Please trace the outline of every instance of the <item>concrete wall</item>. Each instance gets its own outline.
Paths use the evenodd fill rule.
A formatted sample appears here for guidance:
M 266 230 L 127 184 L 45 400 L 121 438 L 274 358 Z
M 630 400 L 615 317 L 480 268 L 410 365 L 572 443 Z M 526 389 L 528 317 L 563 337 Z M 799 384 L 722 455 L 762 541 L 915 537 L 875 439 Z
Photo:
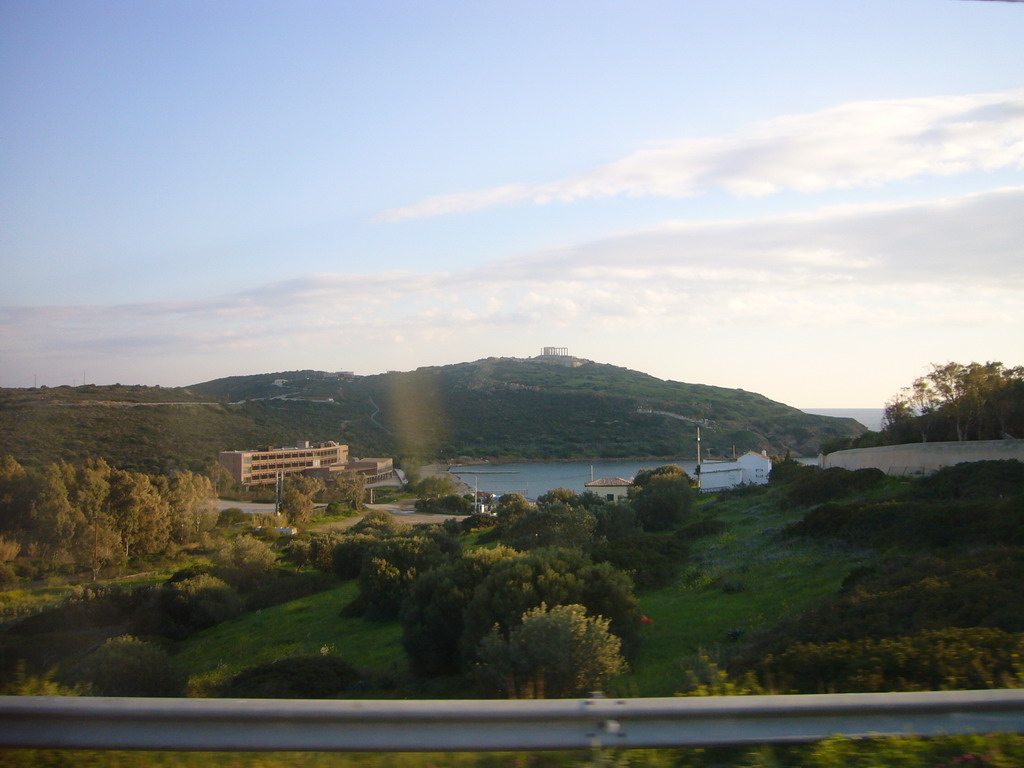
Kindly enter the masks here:
M 819 457 L 822 468 L 838 467 L 852 470 L 877 467 L 888 474 L 900 475 L 929 473 L 948 466 L 970 461 L 1015 459 L 1024 462 L 1024 440 L 994 440 L 990 441 L 973 441 L 908 444 L 839 451 Z

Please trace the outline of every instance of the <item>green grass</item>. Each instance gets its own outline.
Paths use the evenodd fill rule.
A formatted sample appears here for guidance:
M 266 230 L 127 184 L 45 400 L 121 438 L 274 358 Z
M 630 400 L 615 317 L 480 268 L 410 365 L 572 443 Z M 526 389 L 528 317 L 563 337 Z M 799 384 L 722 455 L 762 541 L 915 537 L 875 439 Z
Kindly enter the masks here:
M 73 577 L 50 576 L 44 586 L 31 586 L 0 591 L 0 623 L 17 620 L 58 605 L 81 584 L 92 583 L 86 576 Z M 157 569 L 110 579 L 100 579 L 101 584 L 114 584 L 134 588 L 162 583 L 178 568 L 183 567 L 184 562 Z
M 848 573 L 867 559 L 866 553 L 819 544 L 779 539 L 777 532 L 802 516 L 802 510 L 784 508 L 770 491 L 736 498 L 702 496 L 693 517 L 710 516 L 729 524 L 722 533 L 693 542 L 687 562 L 672 586 L 639 595 L 639 610 L 654 622 L 643 629 L 643 643 L 630 673 L 616 680 L 611 691 L 626 696 L 670 696 L 686 689 L 686 661 L 702 650 L 719 659 L 758 630 L 775 624 L 783 617 L 808 609 L 836 591 Z M 340 618 L 339 611 L 358 594 L 354 580 L 326 592 L 245 616 L 198 634 L 183 643 L 178 656 L 188 665 L 194 695 L 211 695 L 219 683 L 249 666 L 291 656 L 320 653 L 323 647 L 362 668 L 396 677 L 408 695 L 418 695 L 413 685 L 403 686 L 409 670 L 400 644 L 401 628 L 397 622 L 371 622 L 357 618 Z M 438 682 L 441 687 L 429 695 L 462 695 L 455 681 Z M 478 546 L 479 530 L 462 537 L 465 548 Z M 387 697 L 396 693 L 377 692 Z
M 213 695 L 217 685 L 248 667 L 293 656 L 318 654 L 324 652 L 339 656 L 360 668 L 369 669 L 377 673 L 404 676 L 408 670 L 400 641 L 401 631 L 397 622 L 377 623 L 358 618 L 341 618 L 338 612 L 356 596 L 357 588 L 353 580 L 334 589 L 284 604 L 251 613 L 201 632 L 189 638 L 179 646 L 177 657 L 187 667 L 190 677 L 189 687 L 193 695 Z
M 724 533 L 695 542 L 682 577 L 669 587 L 639 595 L 640 611 L 654 622 L 643 629 L 643 644 L 630 673 L 615 681 L 616 691 L 628 696 L 671 696 L 685 689 L 685 660 L 704 650 L 714 658 L 726 655 L 731 647 L 760 629 L 769 627 L 784 617 L 807 609 L 836 592 L 844 578 L 868 556 L 864 553 L 793 541 L 782 541 L 774 534 L 788 523 L 800 518 L 802 512 L 781 510 L 761 495 L 723 501 L 705 497 L 695 514 L 707 514 L 730 524 Z

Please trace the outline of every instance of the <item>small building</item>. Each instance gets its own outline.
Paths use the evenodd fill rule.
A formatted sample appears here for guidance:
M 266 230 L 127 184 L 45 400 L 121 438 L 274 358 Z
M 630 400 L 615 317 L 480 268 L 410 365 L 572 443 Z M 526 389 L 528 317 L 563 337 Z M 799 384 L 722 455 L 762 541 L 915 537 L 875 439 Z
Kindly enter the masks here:
M 600 496 L 607 501 L 623 500 L 627 497 L 628 491 L 632 484 L 631 481 L 620 478 L 601 478 L 584 483 L 586 490 L 592 492 Z
M 724 490 L 744 485 L 766 485 L 771 469 L 771 462 L 764 451 L 760 453 L 750 451 L 735 459 L 718 461 L 703 461 L 698 468 L 701 492 L 711 492 Z

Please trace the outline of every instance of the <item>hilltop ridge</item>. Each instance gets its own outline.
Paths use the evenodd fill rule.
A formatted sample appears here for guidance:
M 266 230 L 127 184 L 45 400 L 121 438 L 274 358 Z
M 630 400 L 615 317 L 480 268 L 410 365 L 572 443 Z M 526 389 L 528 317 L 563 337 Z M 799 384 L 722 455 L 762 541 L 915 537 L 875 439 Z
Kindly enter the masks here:
M 865 431 L 855 420 L 812 415 L 746 390 L 662 380 L 648 374 L 609 364 L 577 359 L 574 365 L 557 364 L 537 358 L 492 357 L 469 362 L 366 376 L 304 370 L 227 377 L 177 388 L 114 385 L 0 390 L 0 453 L 10 453 L 24 463 L 38 465 L 52 460 L 101 456 L 118 465 L 156 471 L 184 468 L 200 470 L 215 462 L 218 451 L 268 443 L 289 444 L 299 439 L 336 440 L 349 444 L 353 456 L 395 456 L 427 460 L 457 457 L 544 460 L 583 458 L 690 457 L 695 454 L 695 424 L 702 424 L 702 444 L 706 457 L 750 450 L 813 456 L 824 441 Z

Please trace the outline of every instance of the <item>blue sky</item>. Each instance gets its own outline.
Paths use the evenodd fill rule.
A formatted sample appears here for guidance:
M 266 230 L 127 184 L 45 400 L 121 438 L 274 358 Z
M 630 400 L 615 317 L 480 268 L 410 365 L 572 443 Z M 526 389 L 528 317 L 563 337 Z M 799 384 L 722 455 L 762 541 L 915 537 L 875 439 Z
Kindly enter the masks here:
M 91 382 L 185 385 L 222 376 L 304 368 L 375 373 L 499 356 L 531 357 L 547 345 L 669 379 L 748 389 L 799 407 L 875 407 L 934 364 L 950 360 L 1024 362 L 1024 3 L 953 0 L 581 2 L 92 2 L 0 1 L 0 387 Z

